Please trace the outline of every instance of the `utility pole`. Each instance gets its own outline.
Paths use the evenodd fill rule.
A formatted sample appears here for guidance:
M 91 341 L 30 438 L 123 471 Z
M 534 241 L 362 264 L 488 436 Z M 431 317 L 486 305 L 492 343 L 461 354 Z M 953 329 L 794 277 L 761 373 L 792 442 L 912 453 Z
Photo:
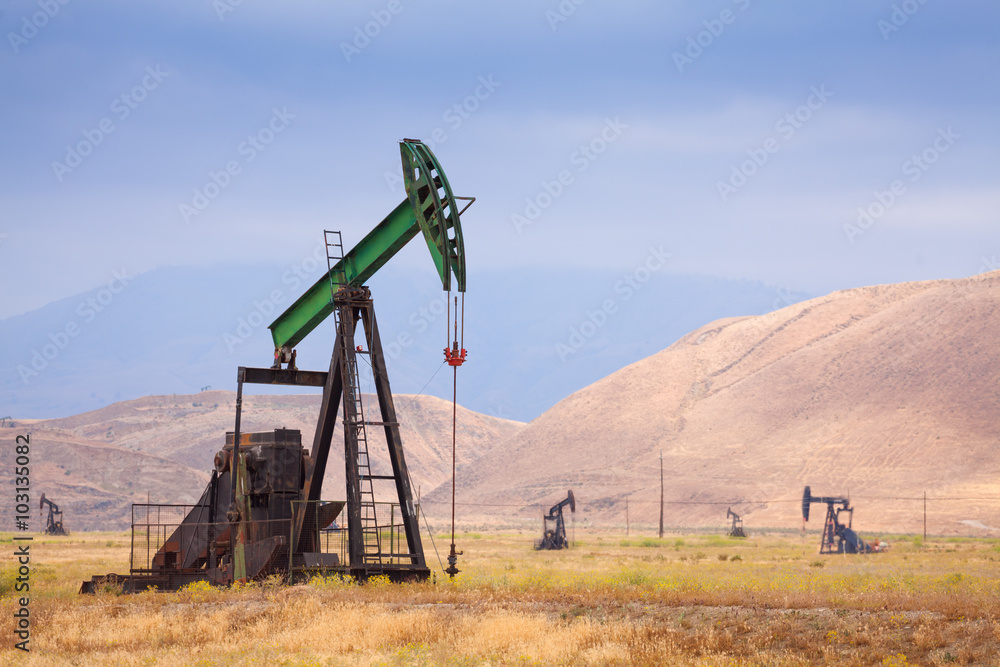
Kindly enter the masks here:
M 628 537 L 630 532 L 629 529 L 629 509 L 628 496 L 626 496 L 626 536 Z
M 923 539 L 926 545 L 927 534 L 926 529 L 926 519 L 927 501 L 926 490 L 923 493 Z
M 659 538 L 662 538 L 664 533 L 664 490 L 663 467 L 663 462 L 662 449 L 660 455 L 660 503 L 659 526 Z

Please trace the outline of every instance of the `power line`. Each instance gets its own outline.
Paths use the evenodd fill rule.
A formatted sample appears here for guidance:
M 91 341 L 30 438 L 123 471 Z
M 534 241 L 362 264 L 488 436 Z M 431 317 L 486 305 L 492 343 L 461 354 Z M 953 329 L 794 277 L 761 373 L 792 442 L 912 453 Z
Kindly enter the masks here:
M 785 503 L 800 503 L 801 499 L 797 498 L 791 499 L 753 500 L 709 501 L 663 500 L 664 505 L 705 506 L 757 505 Z M 550 504 L 542 503 L 481 503 L 457 502 L 455 505 L 467 507 L 503 507 L 514 508 L 537 507 L 547 508 Z M 1000 501 L 1000 497 L 937 497 L 927 496 L 926 501 Z M 925 497 L 879 496 L 858 496 L 854 499 L 873 500 L 923 501 Z M 661 502 L 657 500 L 646 501 L 630 498 L 628 503 L 633 504 L 657 505 Z M 423 505 L 449 505 L 450 502 L 421 500 Z

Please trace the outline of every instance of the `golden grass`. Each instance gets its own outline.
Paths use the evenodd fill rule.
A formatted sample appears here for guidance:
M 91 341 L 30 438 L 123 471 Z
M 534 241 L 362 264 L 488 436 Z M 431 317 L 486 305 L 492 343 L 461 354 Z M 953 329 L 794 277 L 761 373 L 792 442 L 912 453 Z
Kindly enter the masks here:
M 400 586 L 382 583 L 359 586 L 332 577 L 294 588 L 262 583 L 237 592 L 198 586 L 174 593 L 76 596 L 80 581 L 94 574 L 128 571 L 128 537 L 122 534 L 94 534 L 38 539 L 33 543 L 32 652 L 27 656 L 4 643 L 0 649 L 0 664 L 231 665 L 607 665 L 816 665 L 1000 665 L 1000 553 L 996 542 L 981 540 L 930 542 L 897 539 L 891 552 L 868 556 L 818 556 L 814 537 L 782 536 L 733 540 L 705 534 L 662 539 L 589 536 L 564 552 L 533 552 L 530 535 L 480 533 L 459 539 L 461 573 L 457 579 Z M 0 546 L 0 571 L 9 574 L 13 550 L 9 535 Z M 4 610 L 14 607 L 6 574 L 0 581 Z M 13 617 L 5 612 L 0 623 L 2 636 L 12 637 Z

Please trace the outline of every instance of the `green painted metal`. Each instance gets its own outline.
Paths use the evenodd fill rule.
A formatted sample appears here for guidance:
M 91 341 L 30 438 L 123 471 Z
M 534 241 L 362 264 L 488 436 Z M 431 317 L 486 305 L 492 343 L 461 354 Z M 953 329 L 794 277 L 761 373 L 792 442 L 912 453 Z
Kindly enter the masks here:
M 418 142 L 402 142 L 401 147 L 402 166 L 407 195 L 438 271 L 444 290 L 450 290 L 451 274 L 455 275 L 458 291 L 464 292 L 466 280 L 464 246 L 457 205 L 449 183 L 436 158 L 428 147 Z
M 367 280 L 420 231 L 409 201 L 403 201 L 332 268 L 335 283 L 359 286 Z M 292 348 L 333 312 L 330 275 L 325 274 L 269 326 L 276 349 L 283 347 Z
M 422 231 L 445 290 L 450 290 L 452 273 L 456 280 L 458 291 L 464 292 L 466 283 L 464 248 L 457 206 L 449 184 L 436 158 L 428 147 L 419 142 L 408 140 L 400 143 L 400 147 L 407 197 L 335 265 L 269 326 L 276 349 L 293 347 L 333 312 L 331 282 L 341 285 L 361 286 L 417 234 Z

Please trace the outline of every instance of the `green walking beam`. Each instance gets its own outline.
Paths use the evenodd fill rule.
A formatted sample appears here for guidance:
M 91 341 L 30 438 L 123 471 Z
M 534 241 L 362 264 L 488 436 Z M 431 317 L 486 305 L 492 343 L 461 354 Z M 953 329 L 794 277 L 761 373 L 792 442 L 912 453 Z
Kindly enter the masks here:
M 422 231 L 445 291 L 450 291 L 453 274 L 460 293 L 466 290 L 465 254 L 458 207 L 449 183 L 436 158 L 428 147 L 418 141 L 408 139 L 399 143 L 407 198 L 402 202 L 335 265 L 269 326 L 277 355 L 280 350 L 287 353 L 333 312 L 332 286 L 361 286 L 414 237 Z

